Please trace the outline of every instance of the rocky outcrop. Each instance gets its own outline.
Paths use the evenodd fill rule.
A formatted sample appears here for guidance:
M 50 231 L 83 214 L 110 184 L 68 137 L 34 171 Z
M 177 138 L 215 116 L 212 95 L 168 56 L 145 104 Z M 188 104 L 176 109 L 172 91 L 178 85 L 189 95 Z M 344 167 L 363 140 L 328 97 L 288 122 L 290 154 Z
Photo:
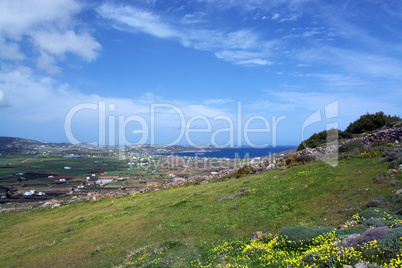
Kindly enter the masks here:
M 381 130 L 377 132 L 370 134 L 366 134 L 363 139 L 363 143 L 367 145 L 378 140 L 387 141 L 398 142 L 402 142 L 402 127 L 394 127 L 396 128 L 392 128 Z

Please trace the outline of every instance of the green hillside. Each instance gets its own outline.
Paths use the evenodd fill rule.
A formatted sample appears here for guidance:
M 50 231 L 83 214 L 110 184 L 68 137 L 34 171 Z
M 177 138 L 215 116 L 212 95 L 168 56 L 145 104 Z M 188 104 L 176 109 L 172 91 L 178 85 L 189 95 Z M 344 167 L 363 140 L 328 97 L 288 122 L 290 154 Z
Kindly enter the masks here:
M 380 157 L 356 158 L 342 160 L 336 168 L 317 161 L 303 166 L 246 176 L 240 178 L 197 185 L 191 185 L 143 194 L 81 203 L 74 203 L 56 208 L 49 208 L 0 214 L 0 267 L 105 267 L 122 265 L 127 262 L 134 267 L 181 267 L 225 264 L 228 268 L 224 254 L 213 254 L 217 245 L 224 245 L 230 241 L 242 241 L 235 244 L 244 245 L 250 242 L 251 234 L 256 231 L 276 233 L 285 226 L 303 225 L 310 226 L 337 226 L 346 222 L 355 214 L 365 209 L 368 202 L 376 198 L 392 196 L 401 186 L 401 177 L 400 173 L 395 177 L 386 177 L 380 183 L 374 179 L 379 172 L 387 171 L 389 165 L 383 162 Z

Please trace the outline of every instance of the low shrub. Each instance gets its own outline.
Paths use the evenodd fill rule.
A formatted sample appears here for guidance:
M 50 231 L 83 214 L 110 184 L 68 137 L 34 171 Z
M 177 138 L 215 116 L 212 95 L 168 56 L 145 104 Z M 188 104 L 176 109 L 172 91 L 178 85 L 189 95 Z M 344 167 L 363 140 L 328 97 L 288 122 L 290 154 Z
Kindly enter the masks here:
M 344 229 L 336 229 L 335 233 L 337 236 L 337 237 L 341 238 L 355 234 L 361 234 L 366 230 L 364 229 L 350 228 L 346 228 Z
M 388 162 L 390 162 L 390 166 L 391 168 L 395 168 L 397 165 L 402 164 L 402 148 L 400 147 L 391 149 L 387 150 L 384 150 L 383 154 L 382 152 L 383 161 Z
M 401 223 L 402 223 L 402 216 L 397 215 L 387 209 L 372 207 L 371 207 L 367 209 L 352 217 L 357 221 L 357 223 L 361 224 L 368 220 L 373 219 L 379 219 L 383 221 L 390 221 L 394 222 L 393 226 L 395 226 Z
M 243 166 L 243 167 L 238 169 L 234 174 L 233 176 L 236 178 L 239 178 L 250 173 L 252 171 L 252 167 L 250 166 Z
M 388 234 L 379 240 L 379 248 L 383 250 L 379 251 L 383 253 L 387 258 L 393 258 L 395 257 L 401 252 L 402 248 L 402 227 L 399 228 L 391 229 Z
M 365 148 L 361 140 L 355 140 L 342 145 L 342 146 L 339 147 L 338 151 L 339 153 L 356 152 L 360 153 L 364 152 Z
M 378 218 L 374 218 L 376 219 L 369 219 L 363 222 L 363 226 L 364 225 L 368 227 L 382 227 L 386 226 L 388 227 L 393 226 L 395 225 L 395 221 L 391 221 Z
M 353 137 L 351 133 L 345 132 L 341 132 L 340 135 L 343 139 L 351 139 Z
M 312 161 L 314 161 L 316 158 L 314 156 L 310 155 L 301 155 L 301 156 L 294 157 L 296 156 L 286 157 L 284 158 L 280 160 L 280 161 L 277 165 L 282 168 L 288 168 L 296 166 L 300 166 Z
M 301 247 L 302 245 L 306 245 L 310 244 L 313 240 L 315 238 L 326 233 L 333 231 L 333 228 L 329 227 L 316 228 L 304 226 L 300 226 L 289 227 L 285 227 L 279 231 L 278 235 L 279 237 L 284 239 L 285 243 L 286 244 L 291 247 Z
M 373 141 L 370 145 L 370 147 L 385 147 L 389 146 L 389 141 L 381 140 L 377 140 Z
M 319 254 L 317 253 L 310 253 L 306 255 L 303 260 L 309 264 L 311 265 L 315 263 L 314 262 L 320 258 Z
M 302 162 L 307 163 L 315 160 L 316 158 L 312 155 L 302 155 L 297 157 L 296 157 L 294 161 L 297 162 Z
M 343 132 L 337 129 L 330 129 L 329 131 L 325 130 L 318 133 L 315 133 L 310 137 L 306 140 L 305 140 L 298 146 L 297 151 L 300 151 L 306 148 L 314 148 L 326 143 L 326 142 L 330 142 L 341 138 L 340 134 Z
M 376 148 L 371 148 L 367 150 L 366 150 L 358 156 L 360 157 L 358 158 L 370 158 L 375 157 L 380 155 L 382 150 L 383 150 L 383 148 L 379 148 L 375 147 Z

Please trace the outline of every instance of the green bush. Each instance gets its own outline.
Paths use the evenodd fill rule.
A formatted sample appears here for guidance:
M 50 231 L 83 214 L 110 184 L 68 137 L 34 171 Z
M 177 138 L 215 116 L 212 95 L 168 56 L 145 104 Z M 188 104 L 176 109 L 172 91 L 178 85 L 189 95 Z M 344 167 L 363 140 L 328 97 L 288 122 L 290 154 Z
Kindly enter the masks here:
M 359 134 L 370 131 L 376 130 L 386 126 L 390 127 L 391 126 L 399 120 L 401 119 L 400 117 L 395 115 L 395 116 L 386 115 L 382 112 L 378 112 L 374 114 L 371 114 L 368 113 L 364 115 L 360 116 L 361 117 L 357 120 L 349 124 L 345 131 L 346 132 L 354 134 Z
M 278 235 L 279 237 L 284 239 L 285 240 L 287 245 L 293 247 L 297 247 L 295 248 L 302 246 L 302 244 L 307 245 L 311 243 L 313 239 L 317 237 L 326 233 L 328 233 L 334 230 L 333 228 L 329 227 L 316 228 L 304 226 L 296 226 L 292 227 L 285 227 L 279 231 Z
M 314 262 L 320 258 L 319 254 L 317 253 L 309 253 L 309 254 L 305 256 L 303 260 L 311 265 L 315 263 Z
M 367 150 L 366 150 L 362 153 L 359 155 L 359 158 L 369 158 L 376 157 L 380 155 L 383 148 L 374 147 L 376 148 L 371 148 Z
M 293 160 L 296 162 L 300 162 L 305 163 L 313 161 L 316 159 L 313 155 L 302 155 L 297 157 Z
M 392 258 L 396 257 L 401 250 L 402 248 L 402 239 L 401 241 L 402 233 L 402 227 L 394 229 L 390 229 L 388 235 L 387 235 L 379 240 L 379 247 L 383 250 L 379 250 L 386 256 L 384 257 Z
M 361 234 L 366 230 L 364 229 L 350 228 L 346 228 L 344 229 L 336 229 L 335 234 L 336 232 L 337 237 L 341 238 L 355 234 Z
M 337 140 L 342 138 L 340 134 L 343 132 L 337 129 L 331 129 L 327 131 L 322 131 L 318 133 L 314 133 L 311 137 L 304 141 L 298 146 L 297 151 L 298 151 L 302 150 L 306 148 L 306 145 L 309 148 L 314 148 L 319 146 L 327 142 L 330 142 L 334 140 L 335 136 Z M 330 138 L 327 140 L 328 133 Z
M 384 150 L 382 154 L 383 160 L 387 162 L 391 162 L 390 164 L 391 168 L 395 168 L 397 165 L 402 164 L 402 148 L 399 147 L 399 148 Z
M 363 226 L 364 225 L 368 227 L 382 227 L 386 226 L 389 227 L 395 225 L 395 221 L 386 220 L 378 218 L 374 218 L 376 219 L 369 219 L 363 222 Z
M 383 219 L 392 221 L 397 219 L 401 219 L 401 216 L 399 216 L 392 212 L 387 209 L 377 208 L 372 207 L 365 210 L 358 214 L 359 216 L 358 223 L 362 223 L 367 220 L 372 219 Z

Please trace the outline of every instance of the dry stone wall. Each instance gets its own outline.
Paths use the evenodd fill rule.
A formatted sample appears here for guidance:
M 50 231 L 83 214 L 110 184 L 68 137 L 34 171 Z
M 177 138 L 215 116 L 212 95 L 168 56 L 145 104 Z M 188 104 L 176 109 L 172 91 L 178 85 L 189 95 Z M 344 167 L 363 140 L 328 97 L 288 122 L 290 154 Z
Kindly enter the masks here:
M 370 134 L 365 135 L 363 139 L 363 143 L 367 145 L 377 140 L 397 142 L 402 142 L 402 127 L 394 127 L 396 128 L 391 128 L 383 130 Z

